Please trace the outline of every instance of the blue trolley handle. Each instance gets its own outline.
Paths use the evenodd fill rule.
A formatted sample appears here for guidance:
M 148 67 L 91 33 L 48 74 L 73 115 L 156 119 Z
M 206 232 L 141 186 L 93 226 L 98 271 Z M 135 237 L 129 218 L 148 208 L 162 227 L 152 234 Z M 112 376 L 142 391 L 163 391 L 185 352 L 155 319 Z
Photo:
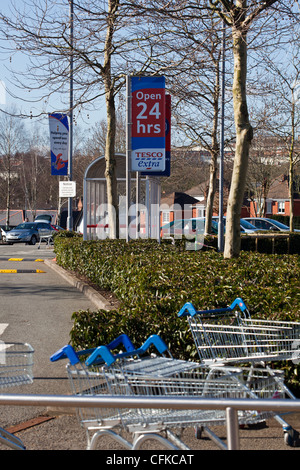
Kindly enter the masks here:
M 109 366 L 115 362 L 119 358 L 133 356 L 139 356 L 145 354 L 152 345 L 153 345 L 161 355 L 168 351 L 168 348 L 162 339 L 157 335 L 151 335 L 143 344 L 140 348 L 131 350 L 131 351 L 127 350 L 126 352 L 113 355 L 109 350 L 108 346 L 100 346 L 94 350 L 90 356 L 86 359 L 85 364 L 88 366 L 101 363 L 103 361 Z
M 71 364 L 74 365 L 81 361 L 79 359 L 80 354 L 74 350 L 74 348 L 70 345 L 65 345 L 57 351 L 50 357 L 50 362 L 54 362 L 59 360 L 68 358 Z
M 243 313 L 247 308 L 244 302 L 241 298 L 236 298 L 234 302 L 228 307 L 226 308 L 214 309 L 198 311 L 195 308 L 192 303 L 188 302 L 182 307 L 178 314 L 179 317 L 184 317 L 189 315 L 192 317 L 198 314 L 221 313 L 232 312 L 237 305 Z
M 84 350 L 78 351 L 76 352 L 71 345 L 65 345 L 56 352 L 50 357 L 50 361 L 53 362 L 63 359 L 69 359 L 71 365 L 74 365 L 80 362 L 80 356 L 85 355 L 89 355 L 93 353 L 97 348 L 92 348 Z M 135 350 L 134 346 L 127 335 L 122 334 L 106 346 L 101 346 L 107 349 L 108 351 L 115 348 L 122 343 L 127 352 Z M 107 355 L 105 353 L 105 358 Z

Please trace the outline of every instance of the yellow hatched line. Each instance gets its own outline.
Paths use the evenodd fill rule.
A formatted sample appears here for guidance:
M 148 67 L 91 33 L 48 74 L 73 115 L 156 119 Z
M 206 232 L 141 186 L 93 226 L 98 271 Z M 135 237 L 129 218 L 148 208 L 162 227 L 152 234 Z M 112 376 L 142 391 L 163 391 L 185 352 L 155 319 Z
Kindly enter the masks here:
M 27 260 L 23 258 L 9 258 L 8 261 L 17 261 L 15 262 L 24 261 L 29 261 L 40 262 L 44 262 L 44 259 L 27 259 Z
M 8 269 L 0 269 L 0 273 L 46 273 L 45 271 L 41 270 L 26 270 Z

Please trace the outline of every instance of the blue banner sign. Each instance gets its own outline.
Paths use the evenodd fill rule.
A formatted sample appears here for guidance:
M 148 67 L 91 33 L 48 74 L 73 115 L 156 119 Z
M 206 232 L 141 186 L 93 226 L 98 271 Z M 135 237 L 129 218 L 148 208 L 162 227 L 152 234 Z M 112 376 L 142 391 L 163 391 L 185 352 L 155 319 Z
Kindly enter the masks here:
M 68 116 L 64 114 L 54 113 L 56 114 L 49 114 L 50 141 L 51 155 L 51 175 L 68 175 L 68 163 L 69 141 L 69 127 Z

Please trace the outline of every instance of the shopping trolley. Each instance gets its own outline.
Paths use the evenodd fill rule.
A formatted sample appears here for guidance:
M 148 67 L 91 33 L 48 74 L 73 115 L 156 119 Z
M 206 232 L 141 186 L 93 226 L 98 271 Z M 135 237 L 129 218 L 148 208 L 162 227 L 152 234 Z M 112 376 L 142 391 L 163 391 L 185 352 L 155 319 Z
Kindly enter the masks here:
M 34 351 L 30 344 L 16 343 L 8 343 L 0 342 L 0 388 L 4 388 L 31 384 L 33 381 L 33 355 Z M 4 429 L 0 427 L 0 443 L 13 449 L 25 450 L 25 447 L 20 439 L 15 436 Z
M 241 298 L 237 298 L 230 306 L 225 308 L 202 310 L 196 310 L 193 304 L 189 302 L 184 305 L 178 313 L 178 317 L 187 317 L 188 322 L 201 363 L 208 365 L 215 364 L 233 365 L 249 363 L 249 378 L 251 379 L 251 371 L 254 366 L 259 366 L 265 369 L 270 375 L 274 374 L 274 381 L 280 380 L 280 387 L 285 389 L 285 395 L 292 399 L 296 398 L 284 383 L 282 378 L 278 379 L 278 373 L 269 367 L 268 362 L 287 360 L 292 360 L 296 362 L 300 360 L 300 323 L 295 322 L 252 319 L 248 309 Z M 299 433 L 291 428 L 281 417 L 275 417 L 283 426 L 286 444 L 294 446 L 299 444 Z M 251 388 L 251 380 L 247 381 Z
M 200 358 L 204 363 L 219 362 L 227 363 L 266 362 L 284 360 L 300 360 L 300 323 L 295 322 L 252 319 L 247 307 L 241 298 L 237 298 L 229 307 L 211 310 L 197 311 L 192 303 L 186 303 L 178 313 L 178 317 L 187 317 L 189 325 Z
M 210 367 L 195 362 L 173 359 L 168 349 L 159 336 L 151 335 L 141 348 L 135 349 L 130 348 L 114 355 L 108 346 L 100 346 L 92 350 L 76 352 L 69 344 L 49 358 L 54 361 L 64 358 L 68 359 L 67 371 L 73 395 L 151 396 L 178 397 L 244 398 L 258 398 L 245 382 L 245 369 L 220 366 Z M 137 450 L 145 440 L 150 439 L 163 443 L 169 449 L 188 449 L 181 439 L 173 433 L 173 429 L 183 429 L 187 427 L 196 427 L 207 434 L 219 447 L 224 448 L 224 443 L 209 428 L 214 425 L 225 424 L 225 414 L 223 410 L 189 410 L 122 409 L 84 408 L 78 410 L 78 416 L 81 424 L 87 431 L 88 449 L 94 449 L 99 438 L 108 435 L 129 449 Z M 259 391 L 261 397 L 282 396 L 283 392 L 267 371 L 253 370 L 252 379 Z M 255 423 L 266 419 L 266 414 L 251 411 L 239 413 L 239 421 L 243 424 Z M 159 355 L 148 354 L 148 345 L 156 346 Z M 131 441 L 121 436 L 121 431 L 127 431 L 133 436 Z M 87 356 L 85 362 L 79 359 Z M 112 344 L 118 343 L 118 338 Z

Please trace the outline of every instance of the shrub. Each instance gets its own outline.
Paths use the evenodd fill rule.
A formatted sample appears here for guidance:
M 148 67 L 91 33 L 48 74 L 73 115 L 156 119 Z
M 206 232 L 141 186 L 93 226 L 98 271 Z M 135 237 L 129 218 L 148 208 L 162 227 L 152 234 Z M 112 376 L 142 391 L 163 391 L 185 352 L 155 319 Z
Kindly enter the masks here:
M 189 359 L 197 355 L 186 320 L 178 318 L 177 313 L 185 302 L 190 301 L 199 309 L 218 308 L 230 305 L 237 296 L 243 298 L 252 315 L 261 318 L 294 321 L 299 321 L 300 312 L 299 268 L 300 255 L 275 255 L 252 252 L 242 252 L 237 259 L 225 260 L 221 254 L 213 250 L 185 251 L 183 241 L 178 241 L 175 245 L 168 243 L 159 244 L 153 240 L 138 240 L 127 243 L 123 240 L 111 240 L 84 242 L 80 237 L 66 238 L 56 237 L 55 246 L 57 262 L 66 269 L 74 271 L 87 277 L 98 286 L 114 293 L 120 302 L 120 309 L 113 311 L 80 311 L 73 314 L 74 324 L 71 333 L 71 341 L 74 347 L 83 349 L 107 343 L 122 333 L 127 334 L 136 346 L 140 346 L 150 334 L 158 334 L 166 341 L 175 357 Z

